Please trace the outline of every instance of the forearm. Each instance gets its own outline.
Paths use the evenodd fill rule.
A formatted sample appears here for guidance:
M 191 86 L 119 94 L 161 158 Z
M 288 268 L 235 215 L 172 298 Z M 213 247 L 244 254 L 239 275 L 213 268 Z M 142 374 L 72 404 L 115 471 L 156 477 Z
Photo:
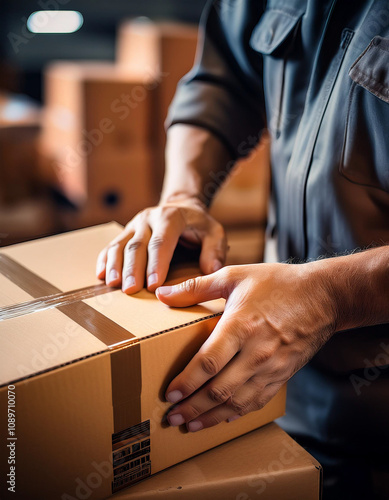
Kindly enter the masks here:
M 310 264 L 312 269 L 331 296 L 336 315 L 335 325 L 336 331 L 378 324 L 389 323 L 389 246 L 384 246 L 349 255 L 316 261 Z
M 217 190 L 220 184 L 233 164 L 231 157 L 227 149 L 217 137 L 205 129 L 199 127 L 182 124 L 177 124 L 168 129 L 167 135 L 166 158 L 166 165 L 164 183 L 161 198 L 161 203 L 189 198 L 195 198 L 205 205 L 209 205 L 213 195 Z

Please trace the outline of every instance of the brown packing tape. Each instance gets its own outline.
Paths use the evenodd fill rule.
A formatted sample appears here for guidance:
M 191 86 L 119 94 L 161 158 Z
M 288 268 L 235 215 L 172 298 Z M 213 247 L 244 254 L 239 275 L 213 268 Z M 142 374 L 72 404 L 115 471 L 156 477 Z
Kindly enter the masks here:
M 60 293 L 60 290 L 48 282 L 15 261 L 8 256 L 0 253 L 0 273 L 6 277 L 33 297 L 40 297 Z
M 8 256 L 0 253 L 0 272 L 18 286 L 37 299 L 17 305 L 0 308 L 0 318 L 5 319 L 45 309 L 49 307 L 55 307 L 108 346 L 136 337 L 119 325 L 83 302 L 83 300 L 92 296 L 110 292 L 112 289 L 103 285 L 89 287 L 65 293 Z
M 141 406 L 139 402 L 142 384 L 141 375 L 141 363 L 140 342 L 128 347 L 116 350 L 111 353 L 112 394 L 112 398 L 115 410 L 114 415 L 114 433 L 118 432 L 141 422 Z
M 29 294 L 38 299 L 11 306 L 0 308 L 0 319 L 6 320 L 20 315 L 39 311 L 52 307 L 56 308 L 108 346 L 133 339 L 134 345 L 129 346 L 125 349 L 113 350 L 111 354 L 112 401 L 114 411 L 114 433 L 140 422 L 141 416 L 141 365 L 140 346 L 134 335 L 104 315 L 82 301 L 86 298 L 104 293 L 110 293 L 112 289 L 103 285 L 93 286 L 65 293 L 9 257 L 0 253 L 0 272 Z

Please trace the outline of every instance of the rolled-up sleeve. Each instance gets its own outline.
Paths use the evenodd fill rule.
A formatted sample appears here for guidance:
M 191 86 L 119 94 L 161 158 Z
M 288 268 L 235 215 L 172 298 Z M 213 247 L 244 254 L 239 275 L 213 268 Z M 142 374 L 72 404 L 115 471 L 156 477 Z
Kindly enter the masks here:
M 178 123 L 190 124 L 208 129 L 222 141 L 235 159 L 246 155 L 260 137 L 262 131 L 265 127 L 265 118 L 262 76 L 262 58 L 248 44 L 254 26 L 258 23 L 263 11 L 262 2 L 255 1 L 227 0 L 217 0 L 206 4 L 199 28 L 199 39 L 195 64 L 191 71 L 179 82 L 175 96 L 170 107 L 166 123 L 166 128 Z

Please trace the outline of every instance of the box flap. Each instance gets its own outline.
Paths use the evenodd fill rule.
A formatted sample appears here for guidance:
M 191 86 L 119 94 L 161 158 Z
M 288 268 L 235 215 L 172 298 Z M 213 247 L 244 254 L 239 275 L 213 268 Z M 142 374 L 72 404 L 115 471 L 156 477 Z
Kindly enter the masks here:
M 9 257 L 62 291 L 68 291 L 102 283 L 95 276 L 95 263 L 100 250 L 122 231 L 122 226 L 117 223 L 110 223 L 45 238 L 16 245 L 12 245 L 1 249 L 1 253 Z
M 107 350 L 107 346 L 84 328 L 56 309 L 47 310 L 6 320 L 0 322 L 0 386 L 59 366 L 90 355 Z

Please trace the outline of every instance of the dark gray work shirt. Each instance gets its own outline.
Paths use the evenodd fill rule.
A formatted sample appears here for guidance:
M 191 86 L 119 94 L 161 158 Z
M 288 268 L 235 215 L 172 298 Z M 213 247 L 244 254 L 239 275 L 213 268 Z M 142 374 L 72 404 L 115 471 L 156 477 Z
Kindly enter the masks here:
M 389 2 L 381 0 L 270 0 L 266 2 L 255 0 L 217 0 L 207 4 L 201 23 L 197 60 L 193 69 L 180 83 L 166 124 L 184 123 L 198 125 L 211 131 L 221 139 L 235 158 L 246 155 L 258 140 L 264 128 L 268 128 L 271 138 L 272 195 L 268 233 L 276 235 L 279 260 L 294 258 L 303 261 L 389 242 Z M 335 371 L 345 371 L 364 367 L 366 358 L 373 361 L 382 350 L 381 342 L 389 342 L 389 324 L 336 334 L 312 362 Z

